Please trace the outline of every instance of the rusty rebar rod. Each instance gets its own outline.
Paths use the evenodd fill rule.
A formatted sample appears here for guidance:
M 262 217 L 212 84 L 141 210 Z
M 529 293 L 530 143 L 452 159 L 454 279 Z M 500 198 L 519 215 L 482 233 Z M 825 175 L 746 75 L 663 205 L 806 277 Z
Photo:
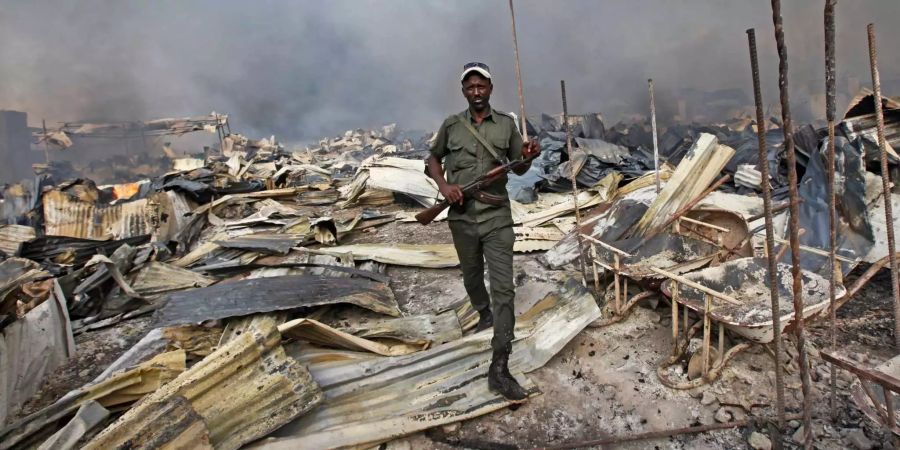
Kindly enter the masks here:
M 761 91 L 756 41 L 754 29 L 747 29 L 750 54 L 752 78 L 756 110 L 759 168 L 761 174 L 763 195 L 766 239 L 766 252 L 768 259 L 768 283 L 770 294 L 774 337 L 773 341 L 774 353 L 776 393 L 776 411 L 779 427 L 783 429 L 785 425 L 784 394 L 783 367 L 781 365 L 781 355 L 782 341 L 781 337 L 779 297 L 776 278 L 778 273 L 775 245 L 774 227 L 773 223 L 774 215 L 769 178 L 769 171 L 767 155 L 766 131 L 763 102 Z
M 836 351 L 836 285 L 838 281 L 837 271 L 842 270 L 842 266 L 838 266 L 836 257 L 837 245 L 836 233 L 837 227 L 837 220 L 835 186 L 835 89 L 835 20 L 834 15 L 836 0 L 825 0 L 824 17 L 825 52 L 826 115 L 828 127 L 827 162 L 827 193 L 829 209 L 829 259 L 830 277 L 829 294 L 830 298 L 829 309 L 831 348 Z M 837 393 L 836 383 L 837 377 L 836 365 L 830 364 L 830 408 L 833 420 L 838 417 L 836 405 Z
M 874 23 L 867 26 L 870 60 L 877 124 L 877 133 L 880 150 L 881 174 L 884 199 L 885 219 L 887 235 L 891 277 L 895 324 L 894 339 L 896 348 L 900 350 L 900 292 L 898 292 L 898 268 L 895 253 L 895 247 L 894 224 L 892 214 L 891 182 L 889 177 L 888 158 L 885 135 L 880 80 L 877 63 L 877 49 Z
M 521 131 L 523 136 L 523 140 L 527 142 L 528 138 L 527 123 L 523 88 L 523 84 L 520 66 L 519 51 L 517 39 L 516 25 L 513 0 L 509 0 L 509 6 L 512 22 L 512 29 L 515 57 L 515 67 L 518 91 L 518 96 L 520 105 L 521 123 Z
M 571 129 L 568 117 L 566 89 L 564 80 L 560 80 L 563 114 L 563 120 L 565 127 L 567 152 L 571 169 L 572 187 L 573 200 L 575 211 L 576 227 L 575 232 L 577 240 L 580 269 L 583 277 L 583 285 L 586 287 L 588 279 L 584 259 L 584 252 L 583 239 L 581 233 L 581 224 L 580 209 L 578 203 L 577 173 L 575 162 L 573 158 L 572 139 Z
M 793 293 L 794 331 L 796 341 L 803 399 L 802 410 L 804 429 L 804 448 L 812 449 L 812 427 L 810 413 L 811 407 L 810 403 L 811 397 L 810 378 L 805 345 L 801 271 L 799 233 L 799 206 L 798 185 L 792 120 L 790 108 L 788 84 L 788 57 L 784 34 L 784 30 L 780 0 L 771 0 L 776 44 L 779 61 L 779 86 L 784 139 L 788 168 L 788 181 L 790 208 L 789 230 L 792 266 L 791 271 L 793 279 L 792 289 Z
M 650 104 L 651 122 L 652 136 L 653 140 L 654 160 L 655 183 L 656 193 L 658 194 L 661 189 L 659 167 L 658 139 L 657 132 L 656 114 L 653 79 L 648 79 Z

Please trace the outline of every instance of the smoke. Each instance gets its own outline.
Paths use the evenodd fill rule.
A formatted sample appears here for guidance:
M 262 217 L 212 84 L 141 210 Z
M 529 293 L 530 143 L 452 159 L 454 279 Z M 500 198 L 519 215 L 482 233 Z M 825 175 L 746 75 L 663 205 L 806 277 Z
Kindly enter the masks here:
M 28 111 L 32 120 L 130 120 L 220 112 L 230 114 L 233 129 L 256 136 L 274 134 L 284 140 L 308 140 L 347 129 L 398 122 L 405 128 L 435 129 L 444 116 L 464 108 L 457 76 L 463 63 L 476 59 L 491 65 L 495 80 L 494 107 L 518 111 L 509 11 L 505 0 L 457 0 L 452 2 L 415 0 L 243 1 L 232 0 L 128 2 L 110 0 L 2 2 L 0 15 L 0 108 Z M 745 29 L 757 28 L 766 102 L 773 106 L 777 99 L 777 66 L 769 1 L 689 0 L 554 1 L 518 0 L 515 8 L 528 113 L 560 111 L 559 79 L 566 79 L 571 112 L 600 111 L 610 119 L 647 110 L 646 78 L 654 77 L 663 125 L 673 110 L 671 104 L 685 88 L 707 90 L 751 87 Z M 874 20 L 879 32 L 881 75 L 888 88 L 900 71 L 900 29 L 893 24 L 900 15 L 900 3 L 895 0 L 840 1 L 837 12 L 838 80 L 858 79 L 861 86 L 869 85 L 865 24 Z M 783 2 L 794 104 L 818 118 L 810 98 L 823 91 L 823 0 L 791 0 Z M 849 82 L 838 86 L 845 104 L 850 97 Z

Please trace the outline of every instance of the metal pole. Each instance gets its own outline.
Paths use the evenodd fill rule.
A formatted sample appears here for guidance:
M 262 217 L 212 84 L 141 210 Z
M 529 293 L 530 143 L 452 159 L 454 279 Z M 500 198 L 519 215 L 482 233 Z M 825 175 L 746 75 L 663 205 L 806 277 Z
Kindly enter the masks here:
M 224 129 L 222 129 L 219 125 L 219 123 L 218 114 L 215 114 L 216 128 L 217 132 L 217 136 L 219 140 L 220 146 L 220 154 L 224 154 Z
M 900 292 L 898 292 L 898 269 L 895 251 L 894 225 L 892 211 L 891 183 L 889 177 L 888 158 L 884 127 L 884 120 L 882 108 L 882 99 L 879 74 L 877 64 L 877 50 L 874 24 L 869 24 L 867 28 L 868 34 L 869 50 L 877 125 L 878 140 L 881 153 L 881 174 L 885 208 L 885 222 L 887 226 L 888 252 L 891 276 L 892 292 L 894 303 L 895 327 L 895 347 L 900 349 Z
M 583 277 L 583 285 L 587 287 L 587 274 L 584 259 L 584 252 L 583 241 L 581 233 L 581 224 L 580 209 L 578 203 L 578 191 L 576 178 L 577 174 L 573 158 L 571 127 L 568 120 L 567 102 L 565 80 L 560 80 L 563 114 L 563 121 L 565 125 L 567 152 L 569 156 L 569 162 L 572 169 L 571 171 L 573 200 L 575 211 L 576 227 L 575 232 L 577 240 L 579 261 L 580 267 Z
M 799 222 L 799 200 L 797 188 L 796 154 L 795 153 L 788 87 L 788 56 L 785 42 L 780 0 L 771 0 L 776 43 L 779 59 L 779 85 L 785 147 L 787 156 L 790 209 L 790 242 L 792 265 L 793 287 L 794 331 L 796 340 L 803 398 L 802 410 L 804 427 L 804 448 L 812 449 L 812 431 L 810 402 L 811 398 L 809 371 L 805 346 L 801 271 L 800 263 Z
M 654 159 L 654 165 L 656 189 L 656 193 L 660 192 L 659 156 L 658 149 L 658 142 L 655 105 L 654 92 L 654 86 L 652 78 L 648 79 L 650 100 L 651 118 L 651 124 L 653 141 Z
M 49 165 L 49 142 L 46 125 L 46 120 L 42 119 L 43 136 L 44 144 L 45 163 Z
M 835 187 L 835 99 L 835 26 L 834 13 L 836 0 L 826 0 L 824 12 L 825 46 L 826 117 L 828 125 L 827 169 L 827 193 L 829 205 L 830 258 L 830 284 L 829 289 L 830 301 L 829 306 L 831 345 L 832 351 L 836 351 L 836 298 L 837 270 L 841 270 L 836 261 L 836 235 L 837 221 Z M 838 415 L 836 405 L 836 367 L 830 363 L 831 368 L 830 389 L 830 407 L 833 419 L 837 419 Z
M 770 293 L 774 337 L 773 341 L 774 353 L 776 393 L 776 411 L 779 427 L 783 429 L 785 425 L 784 394 L 783 368 L 781 364 L 781 350 L 783 345 L 781 337 L 780 316 L 777 275 L 777 262 L 775 250 L 775 239 L 773 225 L 773 209 L 769 179 L 769 169 L 767 159 L 767 144 L 765 138 L 766 130 L 760 82 L 755 32 L 754 28 L 747 30 L 750 53 L 754 94 L 756 107 L 757 132 L 759 152 L 759 169 L 761 173 L 765 218 L 766 244 L 766 252 L 768 259 L 768 282 Z
M 522 77 L 520 67 L 516 28 L 515 15 L 514 11 L 513 0 L 509 0 L 509 5 L 512 21 L 512 28 L 515 57 L 515 66 L 518 89 L 518 94 L 520 106 L 521 122 L 521 129 L 524 141 L 528 141 L 527 123 L 524 98 Z

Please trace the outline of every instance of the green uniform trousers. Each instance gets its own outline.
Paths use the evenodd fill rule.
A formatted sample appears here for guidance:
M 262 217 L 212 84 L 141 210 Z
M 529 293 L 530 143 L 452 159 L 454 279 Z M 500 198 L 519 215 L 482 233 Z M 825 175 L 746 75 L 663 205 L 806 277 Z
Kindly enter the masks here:
M 491 344 L 494 351 L 510 351 L 514 333 L 515 318 L 514 309 L 515 287 L 513 277 L 513 248 L 515 237 L 510 219 L 506 217 L 497 217 L 478 224 L 464 221 L 450 221 L 449 225 L 462 270 L 465 288 L 473 306 L 479 313 L 488 308 L 492 311 L 494 332 Z M 489 273 L 491 293 L 489 297 L 484 281 L 485 259 Z

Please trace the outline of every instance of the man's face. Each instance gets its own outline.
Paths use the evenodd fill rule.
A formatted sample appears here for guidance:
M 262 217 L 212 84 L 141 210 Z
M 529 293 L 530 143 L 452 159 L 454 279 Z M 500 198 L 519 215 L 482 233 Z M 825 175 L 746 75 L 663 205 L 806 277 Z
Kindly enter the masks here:
M 467 77 L 464 81 L 462 87 L 462 92 L 472 110 L 480 112 L 485 110 L 488 106 L 490 97 L 492 90 L 492 85 L 490 80 L 483 77 L 478 74 L 474 74 Z

